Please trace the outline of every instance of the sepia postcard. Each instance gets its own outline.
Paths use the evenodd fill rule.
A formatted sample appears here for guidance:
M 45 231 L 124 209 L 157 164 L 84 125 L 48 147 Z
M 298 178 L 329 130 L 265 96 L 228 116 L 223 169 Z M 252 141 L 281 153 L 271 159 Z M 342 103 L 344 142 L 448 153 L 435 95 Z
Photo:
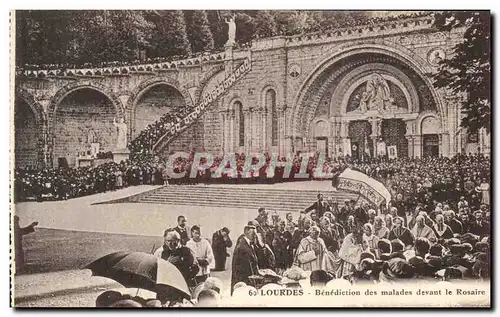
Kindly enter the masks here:
M 10 13 L 11 41 L 11 212 L 11 306 L 16 308 L 43 307 L 191 308 L 196 307 L 329 307 L 333 308 L 414 307 L 491 308 L 491 70 L 491 12 L 485 11 L 136 10 L 17 10 Z

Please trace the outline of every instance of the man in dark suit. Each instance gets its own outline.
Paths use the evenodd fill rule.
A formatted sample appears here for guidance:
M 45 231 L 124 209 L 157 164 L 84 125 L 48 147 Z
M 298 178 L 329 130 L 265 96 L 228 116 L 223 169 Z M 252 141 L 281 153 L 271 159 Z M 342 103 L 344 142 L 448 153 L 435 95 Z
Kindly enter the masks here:
M 180 242 L 184 247 L 186 244 L 188 240 L 189 242 L 190 237 L 189 233 L 189 229 L 187 225 L 187 220 L 185 216 L 181 215 L 177 218 L 178 225 L 172 229 L 175 231 L 180 235 Z
M 300 213 L 307 213 L 313 210 L 315 210 L 318 217 L 318 219 L 322 217 L 324 213 L 331 210 L 330 206 L 324 201 L 322 193 L 317 195 L 318 201 L 314 202 L 311 206 L 307 208 L 303 211 Z
M 164 232 L 164 245 L 155 251 L 154 255 L 167 261 L 174 265 L 181 273 L 188 284 L 190 284 L 195 276 L 200 271 L 193 253 L 188 247 L 181 245 L 180 241 L 180 237 L 177 231 L 168 229 Z
M 477 210 L 474 214 L 476 219 L 475 221 L 471 223 L 469 228 L 470 232 L 471 233 L 480 237 L 481 238 L 485 237 L 490 235 L 490 232 L 489 223 L 483 220 L 483 213 L 479 210 Z
M 227 248 L 232 247 L 232 242 L 229 236 L 230 232 L 228 228 L 224 227 L 213 234 L 212 241 L 212 249 L 214 254 L 215 262 L 215 269 L 212 271 L 224 271 L 226 266 L 226 259 L 228 256 L 227 252 Z
M 234 290 L 233 288 L 236 283 L 241 282 L 249 283 L 249 276 L 258 275 L 258 259 L 256 255 L 255 249 L 256 231 L 256 227 L 252 225 L 245 226 L 243 236 L 239 239 L 235 248 L 232 263 L 231 290 L 231 295 Z

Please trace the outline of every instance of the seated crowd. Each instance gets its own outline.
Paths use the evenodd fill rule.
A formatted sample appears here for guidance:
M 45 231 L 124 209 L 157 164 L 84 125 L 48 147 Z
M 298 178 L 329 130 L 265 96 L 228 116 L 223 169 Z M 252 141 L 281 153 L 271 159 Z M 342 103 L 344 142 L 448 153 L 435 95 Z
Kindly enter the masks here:
M 63 200 L 119 189 L 125 187 L 146 184 L 163 184 L 163 176 L 160 170 L 153 165 L 148 163 L 141 164 L 127 161 L 120 164 L 110 162 L 97 166 L 74 168 L 58 168 L 34 169 L 30 168 L 22 169 L 20 168 L 15 170 L 14 183 L 14 201 L 18 201 L 34 200 L 41 201 L 45 199 L 58 200 Z

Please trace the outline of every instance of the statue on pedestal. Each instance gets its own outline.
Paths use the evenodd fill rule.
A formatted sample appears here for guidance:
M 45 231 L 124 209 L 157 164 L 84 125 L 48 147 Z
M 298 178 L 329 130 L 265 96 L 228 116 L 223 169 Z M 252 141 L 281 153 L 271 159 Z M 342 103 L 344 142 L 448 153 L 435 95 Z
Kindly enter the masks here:
M 87 142 L 90 146 L 91 150 L 91 156 L 95 157 L 100 150 L 100 144 L 97 140 L 97 136 L 94 130 L 92 128 L 90 129 L 89 129 L 87 137 Z
M 127 147 L 127 125 L 125 122 L 123 117 L 122 116 L 117 124 L 116 119 L 117 118 L 114 118 L 113 125 L 117 128 L 118 134 L 116 149 L 120 150 L 122 149 L 126 149 Z
M 227 46 L 231 46 L 235 44 L 236 30 L 236 25 L 234 15 L 230 17 L 228 17 L 226 18 L 225 23 L 228 24 L 228 39 L 225 45 Z

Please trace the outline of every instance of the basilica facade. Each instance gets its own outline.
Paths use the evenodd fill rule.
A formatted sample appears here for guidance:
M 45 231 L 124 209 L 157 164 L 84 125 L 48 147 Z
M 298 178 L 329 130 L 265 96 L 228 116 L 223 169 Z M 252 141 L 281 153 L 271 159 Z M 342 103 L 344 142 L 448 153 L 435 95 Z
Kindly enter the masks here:
M 128 128 L 127 139 L 131 140 L 150 124 L 166 113 L 197 105 L 208 92 L 218 85 L 248 57 L 251 61 L 251 70 L 223 95 L 211 104 L 199 119 L 170 143 L 155 145 L 154 150 L 160 155 L 179 150 L 209 151 L 215 154 L 232 153 L 272 152 L 282 154 L 301 152 L 323 152 L 330 156 L 388 155 L 394 157 L 451 156 L 461 153 L 490 153 L 490 136 L 484 131 L 471 135 L 461 128 L 460 97 L 445 90 L 434 88 L 430 74 L 437 72 L 439 61 L 450 57 L 456 44 L 463 40 L 463 29 L 441 32 L 434 29 L 432 17 L 415 18 L 290 37 L 278 37 L 255 40 L 249 48 L 238 48 L 230 44 L 219 54 L 168 63 L 100 69 L 66 70 L 59 73 L 52 71 L 27 71 L 17 74 L 15 106 L 15 144 L 16 166 L 37 165 L 57 165 L 61 157 L 74 165 L 76 152 L 91 150 L 93 144 L 103 151 L 112 150 L 117 142 L 117 136 L 113 122 L 122 117 Z

